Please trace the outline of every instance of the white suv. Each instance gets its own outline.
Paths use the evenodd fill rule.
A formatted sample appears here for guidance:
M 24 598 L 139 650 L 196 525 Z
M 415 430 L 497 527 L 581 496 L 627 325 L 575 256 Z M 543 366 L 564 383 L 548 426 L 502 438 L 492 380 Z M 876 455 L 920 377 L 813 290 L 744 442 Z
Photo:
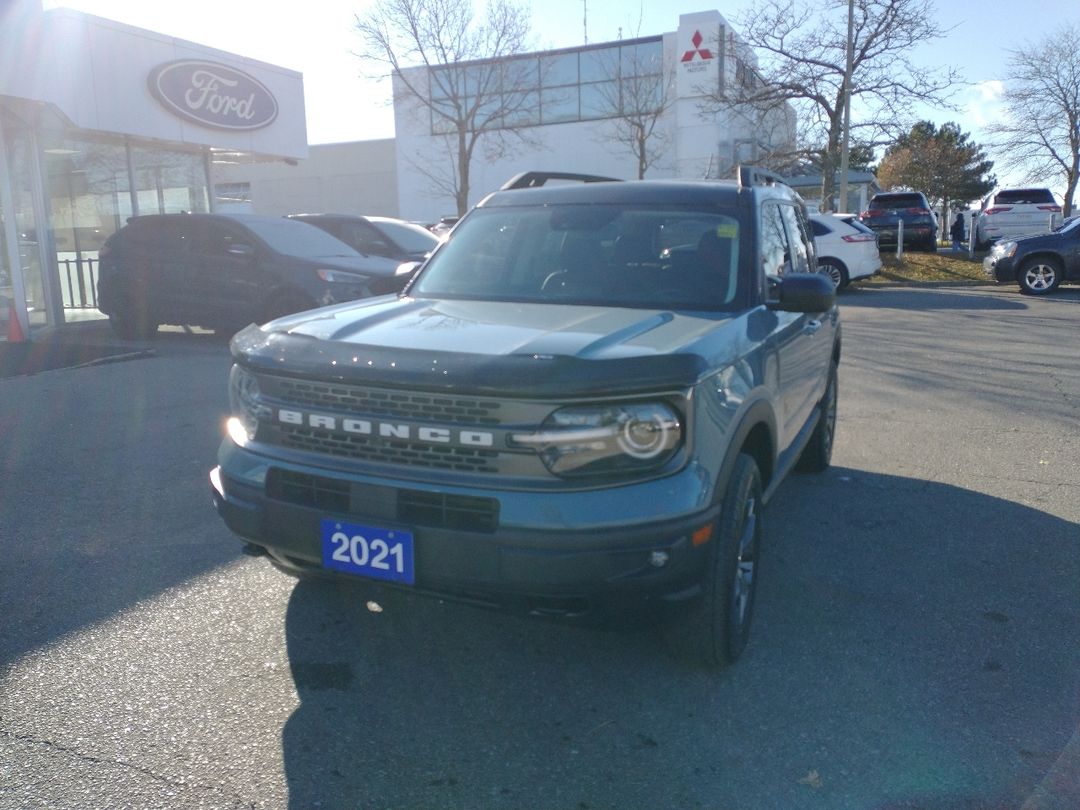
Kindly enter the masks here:
M 855 214 L 811 214 L 809 218 L 817 251 L 818 270 L 831 276 L 838 289 L 844 289 L 850 282 L 876 275 L 882 266 L 876 233 L 861 223 Z
M 976 247 L 984 250 L 991 244 L 1000 240 L 1048 232 L 1058 227 L 1062 220 L 1062 209 L 1048 188 L 1017 188 L 998 190 L 983 200 L 981 210 L 976 219 Z

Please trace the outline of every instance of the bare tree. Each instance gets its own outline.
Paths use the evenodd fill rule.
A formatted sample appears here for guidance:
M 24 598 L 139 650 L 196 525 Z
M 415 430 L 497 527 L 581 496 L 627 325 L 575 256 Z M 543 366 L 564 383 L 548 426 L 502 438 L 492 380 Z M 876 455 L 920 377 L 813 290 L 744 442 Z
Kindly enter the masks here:
M 1004 169 L 1024 172 L 1025 182 L 1049 183 L 1053 177 L 1065 181 L 1064 216 L 1071 216 L 1074 196 L 1080 177 L 1080 28 L 1069 24 L 1037 44 L 1009 52 L 1010 79 L 1006 82 L 1005 115 L 988 129 L 1000 150 L 1000 164 Z
M 768 111 L 790 101 L 811 130 L 805 137 L 810 151 L 822 154 L 822 205 L 831 205 L 840 160 L 846 88 L 847 0 L 766 0 L 741 16 L 737 23 L 745 43 L 763 56 L 762 66 L 752 70 L 749 58 L 734 54 L 741 71 L 710 96 L 708 104 L 713 110 L 730 110 L 745 106 Z M 912 49 L 947 33 L 934 24 L 932 0 L 853 0 L 854 26 L 851 89 L 852 118 L 851 138 L 875 147 L 890 142 L 911 128 L 915 103 L 930 102 L 952 110 L 949 90 L 959 79 L 952 68 L 932 69 L 915 66 L 911 60 Z
M 595 52 L 593 58 L 601 61 L 606 80 L 593 84 L 600 100 L 600 113 L 609 117 L 604 143 L 614 141 L 626 149 L 636 160 L 638 179 L 644 179 L 647 171 L 668 156 L 673 137 L 670 127 L 664 123 L 675 99 L 673 71 L 665 70 L 661 41 L 636 43 L 624 43 Z
M 469 204 L 471 166 L 481 144 L 484 154 L 493 160 L 504 154 L 511 138 L 524 136 L 521 127 L 529 125 L 538 108 L 539 64 L 537 58 L 512 58 L 528 49 L 530 18 L 528 9 L 509 0 L 491 0 L 484 5 L 484 19 L 476 20 L 471 0 L 377 0 L 364 17 L 356 15 L 356 27 L 364 46 L 356 55 L 395 79 L 395 103 L 414 103 L 427 113 L 431 134 L 443 140 L 449 160 L 413 164 L 428 177 L 433 192 L 453 198 L 458 215 L 464 214 Z

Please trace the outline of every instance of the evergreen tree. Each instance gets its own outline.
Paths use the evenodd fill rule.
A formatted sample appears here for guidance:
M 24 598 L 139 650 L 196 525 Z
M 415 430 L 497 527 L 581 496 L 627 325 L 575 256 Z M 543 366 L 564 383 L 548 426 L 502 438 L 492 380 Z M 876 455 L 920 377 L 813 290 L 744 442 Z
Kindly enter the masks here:
M 982 147 L 970 141 L 969 134 L 961 132 L 958 124 L 950 122 L 938 128 L 930 121 L 920 121 L 887 150 L 878 168 L 877 177 L 883 188 L 892 190 L 905 189 L 923 192 L 934 207 L 944 210 L 953 202 L 965 203 L 981 198 L 994 188 L 997 179 L 989 172 L 993 167 L 993 161 L 988 160 Z

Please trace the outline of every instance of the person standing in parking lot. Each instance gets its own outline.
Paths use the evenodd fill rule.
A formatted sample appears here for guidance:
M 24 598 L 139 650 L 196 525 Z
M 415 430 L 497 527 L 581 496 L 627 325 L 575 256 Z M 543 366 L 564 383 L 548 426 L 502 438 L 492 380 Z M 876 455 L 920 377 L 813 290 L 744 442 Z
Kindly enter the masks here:
M 950 228 L 950 234 L 952 242 L 952 250 L 959 251 L 963 249 L 963 244 L 965 236 L 965 230 L 963 212 L 958 212 L 955 219 Z

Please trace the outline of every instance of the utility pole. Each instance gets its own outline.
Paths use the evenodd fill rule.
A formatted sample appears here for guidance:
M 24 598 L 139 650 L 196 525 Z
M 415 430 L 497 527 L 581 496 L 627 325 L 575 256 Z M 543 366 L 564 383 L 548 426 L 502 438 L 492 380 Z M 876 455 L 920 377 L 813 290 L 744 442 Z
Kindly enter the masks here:
M 848 206 L 848 188 L 851 88 L 853 65 L 853 30 L 854 0 L 848 0 L 848 21 L 846 51 L 846 63 L 844 81 L 844 119 L 840 169 L 840 189 L 838 207 L 841 212 L 846 211 Z

